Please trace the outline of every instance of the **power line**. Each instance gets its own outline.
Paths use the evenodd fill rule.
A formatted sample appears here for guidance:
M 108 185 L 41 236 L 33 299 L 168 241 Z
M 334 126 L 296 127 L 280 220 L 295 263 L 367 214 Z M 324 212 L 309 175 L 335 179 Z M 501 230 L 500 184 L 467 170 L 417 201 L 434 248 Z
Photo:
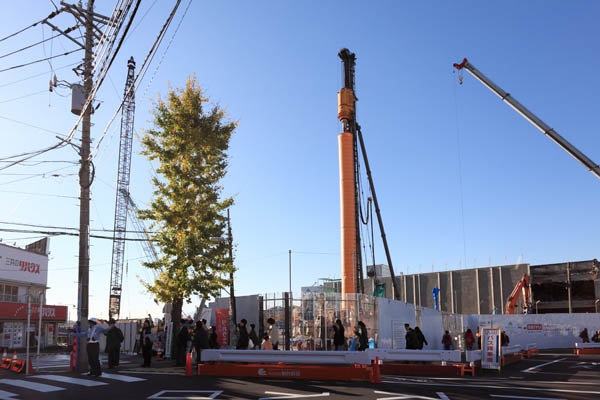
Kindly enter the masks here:
M 51 197 L 65 198 L 74 199 L 79 199 L 79 197 L 62 195 L 46 193 L 28 192 L 16 191 L 4 190 L 0 190 L 1 194 L 2 193 L 25 194 L 26 195 L 44 196 Z
M 47 225 L 31 224 L 14 222 L 0 221 L 0 224 L 21 226 L 39 228 L 48 229 L 52 229 L 71 230 L 78 231 L 80 228 L 70 227 L 53 226 Z M 114 232 L 114 230 L 108 229 L 90 229 L 90 231 L 99 232 Z M 135 231 L 129 230 L 124 233 L 133 233 L 137 234 L 144 233 L 149 233 L 151 234 L 155 232 L 139 231 Z
M 55 58 L 69 55 L 75 52 L 83 50 L 84 49 L 79 48 L 64 53 L 55 55 L 53 56 L 40 59 L 23 64 L 18 65 L 7 68 L 0 70 L 0 73 L 28 66 L 34 64 L 50 60 Z
M 35 92 L 24 95 L 17 97 L 5 100 L 0 101 L 0 104 L 2 104 L 18 100 L 30 97 L 44 93 L 45 93 L 49 92 L 47 90 L 43 90 L 41 91 Z
M 44 72 L 37 74 L 33 75 L 14 81 L 0 85 L 0 89 L 1 88 L 8 86 L 28 80 L 43 76 L 48 74 L 48 72 Z M 58 68 L 55 68 L 54 71 L 56 71 L 68 68 L 78 64 L 80 64 L 80 62 L 77 62 L 62 66 Z
M 61 36 L 61 34 L 58 34 L 47 38 L 30 45 L 0 56 L 0 59 L 16 54 L 20 52 L 44 43 L 57 37 Z M 69 28 L 63 32 L 68 33 L 72 31 L 77 28 L 77 24 L 76 26 Z
M 21 233 L 36 233 L 51 236 L 79 236 L 79 233 L 72 232 L 58 231 L 42 231 L 34 230 L 14 229 L 0 228 L 0 232 Z M 113 240 L 113 237 L 111 236 L 98 235 L 90 234 L 89 237 L 99 239 Z M 124 238 L 121 240 L 130 241 L 144 241 L 153 241 L 153 239 L 145 238 Z
M 44 22 L 45 20 L 50 19 L 62 12 L 62 9 L 54 12 L 49 15 L 45 18 L 30 25 L 14 33 L 2 38 L 0 38 L 0 42 L 4 41 L 17 35 L 33 27 L 34 27 L 40 23 Z
M 45 177 L 45 175 L 47 175 L 52 174 L 50 177 L 59 177 L 61 176 L 57 174 L 53 174 L 52 173 L 69 168 L 71 168 L 75 166 L 76 165 L 70 165 L 65 167 L 64 167 L 45 172 L 37 174 L 32 175 L 28 177 L 14 180 L 13 181 L 5 182 L 0 183 L 0 186 L 3 185 L 20 182 L 26 180 L 32 179 L 32 178 L 40 176 Z
M 0 119 L 2 119 L 33 128 L 51 133 L 61 136 L 65 137 L 64 133 L 63 133 L 45 128 L 22 121 L 16 120 L 15 119 L 0 115 Z M 21 155 L 14 155 L 16 156 L 11 156 L 5 157 L 1 159 L 0 160 L 4 160 L 17 157 Z

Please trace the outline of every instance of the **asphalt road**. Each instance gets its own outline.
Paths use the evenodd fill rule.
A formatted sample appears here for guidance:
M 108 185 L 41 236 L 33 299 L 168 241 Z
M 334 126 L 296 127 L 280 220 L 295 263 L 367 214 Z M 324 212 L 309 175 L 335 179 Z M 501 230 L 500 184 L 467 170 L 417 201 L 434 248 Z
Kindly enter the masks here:
M 222 378 L 197 376 L 184 377 L 181 369 L 164 368 L 150 371 L 127 366 L 96 379 L 71 373 L 57 372 L 45 372 L 28 377 L 4 371 L 0 372 L 0 399 L 108 399 L 112 400 L 121 399 L 281 399 L 287 398 L 362 399 L 519 399 L 543 400 L 550 399 L 600 399 L 600 357 L 576 356 L 564 353 L 545 353 L 509 366 L 501 374 L 489 373 L 482 376 L 459 378 L 423 378 L 383 375 L 381 384 L 290 380 Z M 134 359 L 129 365 L 137 365 Z

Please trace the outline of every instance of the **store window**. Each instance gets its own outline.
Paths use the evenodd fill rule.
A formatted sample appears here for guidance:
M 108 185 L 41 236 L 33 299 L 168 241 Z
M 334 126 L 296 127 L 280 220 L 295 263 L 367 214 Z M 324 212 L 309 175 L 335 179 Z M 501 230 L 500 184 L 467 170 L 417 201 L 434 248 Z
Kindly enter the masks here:
M 7 285 L 0 284 L 0 301 L 7 302 L 14 302 L 14 303 L 18 302 L 18 288 L 17 286 Z

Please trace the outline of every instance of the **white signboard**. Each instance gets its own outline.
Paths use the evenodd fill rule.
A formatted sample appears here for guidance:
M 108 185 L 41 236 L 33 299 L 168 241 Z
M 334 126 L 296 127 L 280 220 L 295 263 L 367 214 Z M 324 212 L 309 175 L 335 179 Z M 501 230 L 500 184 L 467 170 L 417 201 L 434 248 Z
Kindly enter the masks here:
M 8 280 L 43 285 L 47 285 L 48 265 L 48 257 L 20 249 L 0 244 L 0 278 Z
M 483 328 L 482 339 L 482 349 L 481 366 L 485 369 L 501 369 L 501 330 L 493 328 Z

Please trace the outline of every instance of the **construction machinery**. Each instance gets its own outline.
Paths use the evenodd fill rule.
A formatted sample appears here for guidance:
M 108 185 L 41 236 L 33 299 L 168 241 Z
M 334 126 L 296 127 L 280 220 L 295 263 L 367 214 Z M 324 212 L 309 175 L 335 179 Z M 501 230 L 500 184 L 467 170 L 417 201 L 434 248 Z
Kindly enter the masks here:
M 529 313 L 532 308 L 532 304 L 529 274 L 524 274 L 520 281 L 516 285 L 508 298 L 506 303 L 505 314 L 515 314 L 516 305 L 519 299 L 519 294 L 522 293 L 523 299 L 523 313 Z
M 128 207 L 128 199 L 131 163 L 135 105 L 134 91 L 130 89 L 134 82 L 135 68 L 135 62 L 132 56 L 128 62 L 128 69 L 123 101 L 120 136 L 119 159 L 117 179 L 113 241 L 113 247 L 111 269 L 109 307 L 109 318 L 118 318 L 120 311 L 122 284 L 122 277 L 124 260 Z
M 506 103 L 553 141 L 583 165 L 598 178 L 600 178 L 600 166 L 594 162 L 581 152 L 549 126 L 540 119 L 510 95 L 489 79 L 465 59 L 459 64 L 453 64 L 457 70 L 466 70 L 489 89 L 497 95 L 502 101 Z
M 391 258 L 368 159 L 360 125 L 357 123 L 356 116 L 355 73 L 356 55 L 344 47 L 338 54 L 342 62 L 343 72 L 343 87 L 338 93 L 338 118 L 342 124 L 343 130 L 338 136 L 340 179 L 341 233 L 342 297 L 350 293 L 364 293 L 363 278 L 360 223 L 362 218 L 359 182 L 360 177 L 359 168 L 359 146 L 361 151 L 378 220 L 381 235 L 392 280 L 394 297 L 399 300 L 400 294 L 395 277 Z

